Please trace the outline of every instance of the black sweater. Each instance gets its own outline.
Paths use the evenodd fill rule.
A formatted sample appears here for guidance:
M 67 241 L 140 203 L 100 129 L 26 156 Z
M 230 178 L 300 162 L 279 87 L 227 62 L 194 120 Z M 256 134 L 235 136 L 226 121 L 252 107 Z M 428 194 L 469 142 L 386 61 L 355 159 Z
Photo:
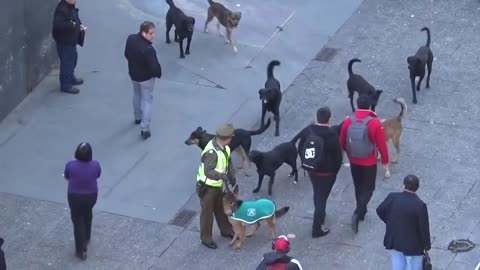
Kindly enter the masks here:
M 125 48 L 124 55 L 128 62 L 128 68 L 130 77 L 133 81 L 142 82 L 150 79 L 155 77 L 160 78 L 162 74 L 162 70 L 157 58 L 155 50 L 151 44 L 151 42 L 146 39 L 139 33 L 130 35 L 129 34 L 126 44 Z
M 66 3 L 65 0 L 61 0 L 58 4 L 55 10 L 54 14 L 52 35 L 54 40 L 58 43 L 65 45 L 77 45 L 79 41 L 81 21 L 78 14 L 78 9 L 73 5 Z
M 321 173 L 333 173 L 337 174 L 341 167 L 342 161 L 342 150 L 340 146 L 339 139 L 339 134 L 334 130 L 330 127 L 317 125 L 313 124 L 306 127 L 291 140 L 296 143 L 299 139 L 298 149 L 300 150 L 305 142 L 305 141 L 311 134 L 315 134 L 316 136 L 320 136 L 324 139 L 325 145 L 326 162 L 322 164 L 319 169 L 314 171 Z

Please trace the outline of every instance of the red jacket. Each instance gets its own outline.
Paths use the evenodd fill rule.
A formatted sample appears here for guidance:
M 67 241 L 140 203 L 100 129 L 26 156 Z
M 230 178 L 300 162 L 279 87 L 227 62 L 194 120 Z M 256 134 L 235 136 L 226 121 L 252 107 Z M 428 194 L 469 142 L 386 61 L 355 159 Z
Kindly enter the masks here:
M 388 164 L 389 160 L 388 148 L 387 146 L 386 139 L 382 124 L 378 119 L 376 114 L 369 110 L 365 110 L 357 109 L 355 112 L 355 117 L 358 119 L 363 119 L 369 116 L 375 117 L 368 123 L 368 134 L 371 142 L 373 142 L 376 146 L 370 155 L 366 158 L 353 158 L 349 157 L 350 163 L 358 165 L 369 166 L 377 164 L 377 148 L 381 155 L 382 164 Z M 343 150 L 346 151 L 346 141 L 347 131 L 352 121 L 350 117 L 347 116 L 342 126 L 340 136 L 340 144 Z

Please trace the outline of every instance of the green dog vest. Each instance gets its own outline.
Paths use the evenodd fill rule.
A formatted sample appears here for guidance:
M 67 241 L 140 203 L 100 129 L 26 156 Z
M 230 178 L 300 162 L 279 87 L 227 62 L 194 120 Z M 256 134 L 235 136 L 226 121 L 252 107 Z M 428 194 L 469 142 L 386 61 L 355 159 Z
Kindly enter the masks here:
M 274 215 L 276 208 L 275 204 L 273 201 L 266 199 L 261 199 L 254 201 L 243 201 L 239 209 L 232 214 L 230 218 L 244 222 L 248 224 L 252 224 L 257 222 L 263 219 L 268 218 Z

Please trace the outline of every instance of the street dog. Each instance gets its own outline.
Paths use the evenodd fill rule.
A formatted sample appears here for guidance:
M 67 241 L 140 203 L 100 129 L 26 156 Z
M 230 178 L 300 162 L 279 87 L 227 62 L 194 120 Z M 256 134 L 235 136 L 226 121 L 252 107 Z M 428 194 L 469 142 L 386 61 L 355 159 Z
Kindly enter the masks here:
M 166 15 L 166 43 L 169 44 L 171 43 L 169 33 L 173 25 L 175 26 L 174 37 L 174 41 L 179 43 L 180 54 L 180 58 L 185 58 L 185 54 L 190 55 L 190 46 L 193 34 L 195 21 L 193 17 L 185 15 L 185 14 L 182 10 L 175 6 L 172 0 L 166 0 L 167 4 L 169 5 L 169 9 Z M 186 49 L 184 54 L 183 41 L 186 37 L 187 43 Z
M 215 2 L 211 0 L 208 0 L 209 6 L 207 13 L 207 17 L 204 28 L 204 32 L 208 34 L 208 23 L 212 21 L 216 17 L 218 21 L 217 26 L 218 31 L 223 35 L 220 29 L 220 24 L 224 26 L 226 30 L 226 36 L 225 43 L 231 43 L 235 52 L 238 52 L 236 45 L 231 36 L 233 31 L 239 24 L 242 14 L 241 12 L 234 12 L 230 10 L 223 5 L 219 3 Z
M 243 168 L 245 175 L 249 176 L 251 175 L 250 171 L 251 165 L 248 155 L 250 151 L 252 140 L 251 136 L 258 135 L 262 134 L 270 125 L 271 122 L 269 118 L 265 126 L 253 131 L 242 129 L 234 129 L 234 135 L 229 145 L 232 152 L 235 151 L 239 154 L 242 160 L 241 165 L 237 168 Z M 209 141 L 213 139 L 215 135 L 209 133 L 200 126 L 196 130 L 192 131 L 188 138 L 184 141 L 186 145 L 195 145 L 199 146 L 202 150 L 205 148 Z M 247 168 L 244 167 L 245 162 L 247 162 Z
M 371 103 L 371 110 L 374 111 L 380 97 L 384 90 L 378 90 L 374 87 L 366 80 L 360 75 L 353 73 L 352 67 L 355 62 L 361 62 L 361 59 L 355 58 L 350 60 L 348 64 L 348 68 L 349 78 L 347 82 L 348 93 L 348 97 L 350 101 L 352 112 L 354 112 L 355 108 L 353 102 L 354 93 L 357 92 L 359 96 L 362 95 L 366 95 L 370 97 Z
M 272 195 L 272 188 L 274 183 L 276 170 L 280 168 L 283 163 L 287 163 L 292 169 L 292 171 L 289 175 L 290 177 L 294 176 L 294 183 L 297 184 L 298 182 L 298 172 L 296 164 L 297 160 L 297 149 L 295 143 L 291 142 L 283 143 L 278 145 L 271 150 L 266 152 L 256 151 L 258 150 L 252 150 L 249 155 L 249 159 L 255 164 L 257 168 L 257 172 L 259 177 L 257 187 L 253 191 L 253 193 L 258 193 L 260 189 L 265 175 L 269 176 L 270 179 L 268 185 L 268 195 Z
M 263 88 L 259 90 L 259 97 L 262 102 L 261 127 L 263 125 L 265 116 L 268 110 L 270 112 L 274 115 L 275 125 L 275 136 L 279 136 L 280 109 L 280 105 L 282 98 L 282 94 L 280 88 L 280 83 L 275 77 L 273 72 L 275 66 L 279 66 L 280 62 L 277 60 L 273 60 L 268 64 L 267 69 L 267 79 Z
M 432 51 L 429 46 L 430 46 L 431 38 L 430 31 L 428 27 L 423 27 L 420 31 L 426 31 L 427 35 L 427 40 L 425 46 L 421 46 L 417 51 L 415 55 L 407 57 L 408 66 L 410 77 L 413 99 L 413 103 L 417 105 L 416 91 L 420 91 L 420 86 L 423 79 L 425 75 L 425 65 L 427 65 L 428 71 L 426 83 L 426 88 L 430 88 L 430 77 L 432 70 L 433 59 L 433 55 Z M 415 80 L 417 76 L 419 79 L 415 90 Z
M 243 201 L 238 198 L 238 186 L 237 184 L 232 192 L 227 188 L 223 196 L 223 205 L 224 211 L 233 227 L 234 236 L 229 245 L 233 245 L 233 249 L 238 250 L 242 248 L 245 242 L 246 237 L 250 237 L 254 235 L 263 222 L 270 229 L 272 241 L 277 236 L 276 227 L 276 219 L 286 214 L 289 210 L 288 206 L 277 209 L 275 204 L 273 201 L 266 199 L 260 199 L 256 201 Z M 246 234 L 246 229 L 248 225 L 253 225 L 254 229 L 250 232 Z
M 406 116 L 407 110 L 407 106 L 404 98 L 400 97 L 393 99 L 395 103 L 400 104 L 401 108 L 399 115 L 393 118 L 382 120 L 382 125 L 384 130 L 387 143 L 391 140 L 396 150 L 396 156 L 392 159 L 392 163 L 396 163 L 398 161 L 400 152 L 400 139 L 403 129 L 402 123 L 402 119 Z M 385 178 L 389 178 L 391 175 L 389 167 L 391 166 L 387 166 L 387 170 L 385 172 Z M 378 157 L 380 160 L 380 153 Z

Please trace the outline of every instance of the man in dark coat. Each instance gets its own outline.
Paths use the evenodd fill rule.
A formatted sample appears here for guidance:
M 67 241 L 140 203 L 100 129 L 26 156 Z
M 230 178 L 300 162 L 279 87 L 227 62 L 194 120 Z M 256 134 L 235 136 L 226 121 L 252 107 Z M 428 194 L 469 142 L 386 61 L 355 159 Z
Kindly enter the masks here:
M 265 253 L 262 260 L 255 270 L 279 269 L 286 270 L 303 270 L 303 269 L 299 261 L 287 255 L 290 250 L 290 242 L 285 235 L 281 235 L 273 241 L 272 246 L 273 252 Z
M 4 242 L 4 239 L 2 238 L 0 238 L 0 270 L 4 270 L 8 269 L 6 267 L 6 263 L 5 259 L 4 252 L 2 249 L 2 246 Z
M 417 176 L 413 175 L 407 175 L 404 179 L 403 192 L 392 192 L 387 197 L 378 207 L 376 211 L 381 220 L 386 224 L 386 231 L 384 239 L 384 245 L 387 250 L 391 250 L 392 270 L 402 270 L 406 269 L 417 270 L 422 270 L 423 256 L 424 252 L 430 250 L 431 246 L 429 224 L 429 219 L 427 205 L 417 196 L 416 192 L 419 187 L 419 180 Z

